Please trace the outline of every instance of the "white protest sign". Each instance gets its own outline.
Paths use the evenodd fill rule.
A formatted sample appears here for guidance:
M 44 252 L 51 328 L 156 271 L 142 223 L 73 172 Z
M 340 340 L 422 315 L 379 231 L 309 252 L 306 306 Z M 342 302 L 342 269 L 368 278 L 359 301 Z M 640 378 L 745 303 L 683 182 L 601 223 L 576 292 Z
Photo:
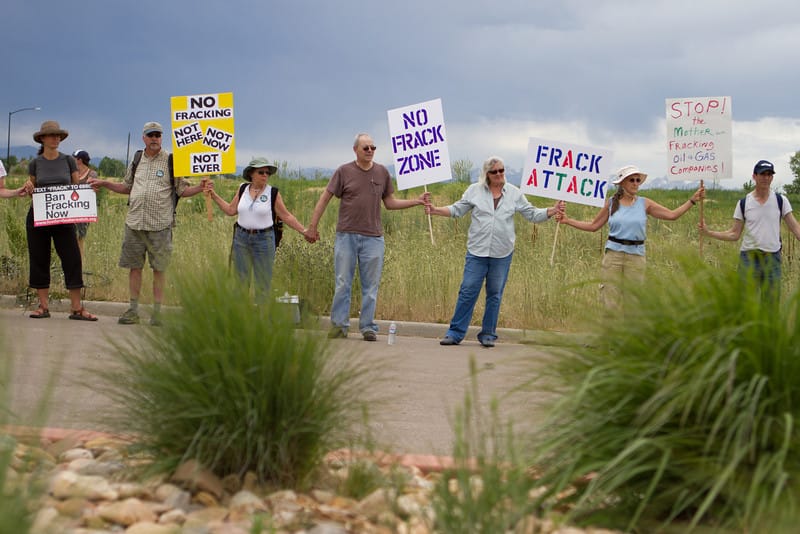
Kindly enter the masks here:
M 64 224 L 97 222 L 97 211 L 96 194 L 89 184 L 78 184 L 77 185 L 51 186 L 35 188 L 32 197 L 34 227 Z
M 534 138 L 530 138 L 526 155 L 524 171 L 519 188 L 526 194 L 600 207 L 604 205 L 610 177 L 614 172 L 613 152 L 603 148 L 581 146 L 570 143 Z
M 398 190 L 402 190 L 451 179 L 451 168 L 442 108 L 441 98 L 387 111 Z
M 714 181 L 722 179 L 732 178 L 732 139 L 731 130 L 732 122 L 731 97 L 703 97 L 699 98 L 686 98 L 666 99 L 667 155 L 667 175 L 669 179 L 680 180 L 691 180 L 710 179 Z

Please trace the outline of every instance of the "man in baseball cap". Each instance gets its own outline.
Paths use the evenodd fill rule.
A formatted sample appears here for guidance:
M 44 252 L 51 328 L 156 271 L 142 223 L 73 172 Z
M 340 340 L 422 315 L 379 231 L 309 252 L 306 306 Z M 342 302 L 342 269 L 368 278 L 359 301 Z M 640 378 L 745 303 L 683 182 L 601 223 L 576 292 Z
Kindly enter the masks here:
M 89 180 L 93 186 L 105 187 L 117 193 L 129 195 L 129 208 L 125 224 L 125 229 L 119 266 L 129 270 L 130 307 L 117 321 L 126 325 L 139 323 L 138 304 L 145 260 L 148 260 L 153 271 L 153 314 L 150 321 L 151 325 L 161 325 L 160 310 L 165 286 L 165 271 L 170 262 L 172 247 L 172 230 L 175 220 L 175 204 L 177 197 L 190 197 L 202 191 L 203 183 L 192 186 L 186 179 L 173 176 L 172 155 L 162 149 L 163 128 L 158 122 L 150 121 L 144 124 L 141 136 L 146 148 L 136 152 L 122 182 L 103 180 Z
M 755 188 L 737 203 L 734 210 L 732 226 L 726 231 L 712 231 L 706 228 L 702 219 L 700 223 L 700 233 L 713 238 L 726 241 L 738 241 L 744 232 L 740 250 L 740 260 L 738 270 L 743 278 L 754 280 L 761 291 L 762 299 L 775 303 L 779 300 L 781 284 L 781 221 L 786 222 L 787 229 L 800 241 L 800 225 L 793 215 L 790 203 L 786 196 L 778 192 L 772 192 L 771 186 L 775 172 L 773 163 L 766 160 L 759 160 L 754 166 L 752 177 Z

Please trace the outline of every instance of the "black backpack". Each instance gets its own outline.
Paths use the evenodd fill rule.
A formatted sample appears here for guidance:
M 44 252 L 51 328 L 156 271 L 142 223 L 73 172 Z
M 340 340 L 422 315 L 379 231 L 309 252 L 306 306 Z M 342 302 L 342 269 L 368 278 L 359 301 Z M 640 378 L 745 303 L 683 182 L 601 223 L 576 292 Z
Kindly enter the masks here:
M 283 221 L 277 215 L 275 209 L 275 205 L 278 192 L 278 188 L 271 186 L 271 208 L 273 223 L 273 229 L 275 240 L 275 244 L 276 250 L 279 245 L 283 234 Z M 250 183 L 241 183 L 238 194 L 238 198 L 241 199 L 245 189 Z
M 168 159 L 168 170 L 172 186 L 173 194 L 173 208 L 175 214 L 178 202 L 180 197 L 177 193 L 174 173 L 173 158 L 172 154 L 169 154 Z M 135 180 L 135 174 L 142 157 L 143 150 L 137 150 L 134 155 L 131 165 L 131 172 L 132 180 Z M 130 199 L 127 203 L 130 204 Z
M 775 192 L 777 202 L 779 210 L 779 220 L 782 220 L 783 217 L 782 212 L 783 202 L 783 198 L 781 194 L 777 192 Z M 743 222 L 745 219 L 745 210 L 746 196 L 740 199 L 739 203 Z

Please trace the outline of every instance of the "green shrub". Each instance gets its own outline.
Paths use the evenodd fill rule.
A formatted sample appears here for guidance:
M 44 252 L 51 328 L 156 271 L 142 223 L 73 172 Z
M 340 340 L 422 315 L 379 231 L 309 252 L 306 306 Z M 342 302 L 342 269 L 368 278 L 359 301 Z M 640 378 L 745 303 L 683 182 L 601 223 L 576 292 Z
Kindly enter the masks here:
M 12 437 L 0 432 L 0 534 L 25 534 L 30 530 L 35 513 L 33 504 L 45 491 L 39 463 L 42 458 L 24 457 L 14 460 L 17 441 Z M 14 358 L 5 356 L 12 352 L 6 345 L 2 330 L 0 328 L 0 346 L 5 357 L 0 358 L 0 427 L 9 424 L 36 424 L 44 420 L 44 407 L 49 399 L 53 384 L 53 377 L 57 375 L 57 371 L 52 374 L 49 384 L 41 394 L 41 398 L 34 407 L 30 407 L 32 413 L 24 414 L 26 418 L 20 418 L 11 412 L 12 384 Z M 16 463 L 17 469 L 10 467 Z
M 138 435 L 138 442 L 156 458 L 155 468 L 167 470 L 192 457 L 221 476 L 253 471 L 265 482 L 283 486 L 303 486 L 327 451 L 352 441 L 355 425 L 362 420 L 363 406 L 375 381 L 374 372 L 353 355 L 333 355 L 318 334 L 294 330 L 291 320 L 279 305 L 254 306 L 246 289 L 222 267 L 212 266 L 206 275 L 186 275 L 178 284 L 183 310 L 167 316 L 162 329 L 143 329 L 138 341 L 119 346 L 119 368 L 102 374 L 104 389 L 121 410 L 114 420 L 122 430 Z
M 785 297 L 780 307 L 760 303 L 757 289 L 728 271 L 722 273 L 695 260 L 680 262 L 674 273 L 635 292 L 631 308 L 597 325 L 595 339 L 587 346 L 571 347 L 555 357 L 536 384 L 539 390 L 553 391 L 560 396 L 547 407 L 550 419 L 538 434 L 536 464 L 545 471 L 541 482 L 547 489 L 538 502 L 543 508 L 569 507 L 571 519 L 629 529 L 688 521 L 685 532 L 700 524 L 720 525 L 750 532 L 778 532 L 764 527 L 794 515 L 798 488 L 794 475 L 800 467 L 797 420 L 800 415 L 800 337 L 796 324 L 800 299 L 797 294 Z M 555 497 L 569 489 L 565 499 Z
M 535 483 L 516 452 L 512 428 L 503 424 L 500 419 L 498 402 L 493 398 L 488 414 L 480 404 L 475 360 L 470 358 L 470 370 L 472 379 L 471 390 L 465 393 L 464 405 L 457 410 L 454 421 L 455 443 L 453 457 L 457 467 L 444 473 L 437 483 L 432 498 L 436 520 L 436 532 L 486 534 L 507 532 L 515 527 L 532 509 L 529 492 Z

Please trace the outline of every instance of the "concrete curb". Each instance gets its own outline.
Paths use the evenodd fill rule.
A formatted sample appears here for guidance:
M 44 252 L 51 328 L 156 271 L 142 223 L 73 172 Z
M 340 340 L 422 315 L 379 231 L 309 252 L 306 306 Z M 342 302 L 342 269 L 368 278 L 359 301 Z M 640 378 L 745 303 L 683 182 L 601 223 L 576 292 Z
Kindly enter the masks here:
M 555 332 L 502 328 L 498 328 L 498 342 L 550 344 L 548 340 L 564 335 Z M 427 338 L 442 338 L 447 330 L 447 324 L 426 323 L 407 321 L 395 321 L 397 325 L 397 335 Z M 128 303 L 105 301 L 84 301 L 87 310 L 96 315 L 112 317 L 119 317 L 128 307 Z M 0 295 L 0 308 L 15 309 L 23 310 L 27 303 L 19 302 L 17 297 L 10 295 Z M 64 314 L 69 312 L 69 301 L 65 299 L 55 299 L 50 302 L 50 310 Z M 330 318 L 326 316 L 319 316 L 319 329 L 326 330 L 330 328 Z M 387 320 L 376 320 L 381 334 L 387 333 L 391 322 Z M 466 338 L 474 341 L 481 329 L 476 326 L 471 326 Z M 358 318 L 351 318 L 350 335 L 357 333 Z M 145 314 L 149 313 L 150 306 L 142 305 Z

